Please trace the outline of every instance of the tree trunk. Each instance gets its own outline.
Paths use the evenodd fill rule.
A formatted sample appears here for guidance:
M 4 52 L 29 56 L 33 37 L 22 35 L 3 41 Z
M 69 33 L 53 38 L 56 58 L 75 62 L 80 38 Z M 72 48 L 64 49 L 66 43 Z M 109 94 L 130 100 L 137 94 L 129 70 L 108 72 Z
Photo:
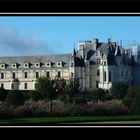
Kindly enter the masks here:
M 52 110 L 53 100 L 50 100 L 50 112 L 52 112 Z

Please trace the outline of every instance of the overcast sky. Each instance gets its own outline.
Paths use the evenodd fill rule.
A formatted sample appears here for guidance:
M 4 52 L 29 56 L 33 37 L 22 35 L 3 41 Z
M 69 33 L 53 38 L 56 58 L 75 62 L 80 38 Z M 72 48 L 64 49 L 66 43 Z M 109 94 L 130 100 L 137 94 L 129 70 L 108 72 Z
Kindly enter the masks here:
M 92 40 L 95 38 L 99 38 L 100 41 L 105 42 L 111 37 L 112 41 L 116 41 L 120 42 L 122 39 L 123 46 L 126 47 L 130 44 L 134 42 L 140 42 L 140 17 L 138 16 L 124 17 L 126 16 L 109 16 L 111 17 L 103 16 L 104 17 L 98 16 L 56 16 L 17 16 L 0 16 L 0 56 L 4 56 L 11 55 L 11 56 L 18 55 L 35 55 L 57 53 L 71 53 L 75 44 L 79 41 L 84 40 Z

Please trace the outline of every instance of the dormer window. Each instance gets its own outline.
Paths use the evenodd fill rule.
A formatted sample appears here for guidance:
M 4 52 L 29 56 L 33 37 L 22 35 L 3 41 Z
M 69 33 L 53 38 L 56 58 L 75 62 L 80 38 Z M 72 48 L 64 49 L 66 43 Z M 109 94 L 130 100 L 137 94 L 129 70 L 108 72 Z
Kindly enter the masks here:
M 12 68 L 17 68 L 17 64 L 12 64 Z
M 40 63 L 36 63 L 35 66 L 35 67 L 40 68 Z
M 47 62 L 46 65 L 46 67 L 51 67 L 51 62 Z
M 62 67 L 62 62 L 57 62 L 57 66 L 60 67 Z
M 5 69 L 5 64 L 0 64 L 0 68 L 3 69 Z
M 24 68 L 29 68 L 29 63 L 24 63 Z
M 71 62 L 71 67 L 75 66 L 74 65 L 74 62 Z

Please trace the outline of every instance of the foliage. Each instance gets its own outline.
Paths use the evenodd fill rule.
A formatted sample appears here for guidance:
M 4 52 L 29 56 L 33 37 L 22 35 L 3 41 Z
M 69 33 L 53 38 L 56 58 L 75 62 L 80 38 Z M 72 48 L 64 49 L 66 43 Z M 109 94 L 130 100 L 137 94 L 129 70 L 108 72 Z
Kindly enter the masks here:
M 132 101 L 131 107 L 130 108 L 130 112 L 133 114 L 140 114 L 140 93 L 137 93 L 135 96 L 135 97 Z
M 115 82 L 114 84 L 113 82 L 111 89 L 110 88 L 111 93 L 115 99 L 120 99 L 124 98 L 127 93 L 128 85 L 122 82 Z
M 75 97 L 75 104 L 87 104 L 87 100 L 83 97 Z
M 122 103 L 127 107 L 130 108 L 131 104 L 133 99 L 129 97 L 126 97 L 122 99 Z
M 36 91 L 37 91 L 37 95 L 38 94 L 44 99 L 49 99 L 50 101 L 50 112 L 52 112 L 52 110 L 53 100 L 58 96 L 57 89 L 57 85 L 58 85 L 56 81 L 57 80 L 52 80 L 48 78 L 44 77 L 42 77 L 38 79 Z
M 5 101 L 6 99 L 6 97 L 8 93 L 8 91 L 3 88 L 0 88 L 0 101 Z
M 106 99 L 106 94 L 104 90 L 99 88 L 100 89 L 98 89 L 92 92 L 94 93 L 91 93 L 92 97 L 94 102 L 103 101 L 107 100 Z
M 9 92 L 6 98 L 6 102 L 8 106 L 12 105 L 16 106 L 23 105 L 25 100 L 24 94 L 18 90 L 13 90 Z

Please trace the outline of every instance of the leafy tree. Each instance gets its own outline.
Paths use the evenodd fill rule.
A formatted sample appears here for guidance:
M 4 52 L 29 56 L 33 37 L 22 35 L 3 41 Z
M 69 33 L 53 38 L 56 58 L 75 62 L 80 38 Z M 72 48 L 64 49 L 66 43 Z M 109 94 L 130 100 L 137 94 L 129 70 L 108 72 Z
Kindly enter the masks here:
M 66 102 L 75 102 L 75 95 L 80 93 L 80 86 L 79 79 L 77 78 L 73 78 L 75 79 L 70 79 L 67 84 L 64 88 L 64 90 L 65 98 Z
M 104 90 L 100 88 L 96 90 L 92 93 L 91 94 L 94 102 L 103 101 L 107 100 L 106 99 L 106 94 Z
M 50 100 L 50 112 L 52 112 L 53 101 L 57 96 L 58 95 L 57 92 L 57 84 L 55 80 L 51 80 L 51 79 L 44 77 L 42 77 L 38 79 L 36 90 L 38 95 L 39 93 L 41 96 L 41 98 Z
M 123 104 L 129 108 L 130 108 L 131 104 L 137 93 L 140 93 L 140 88 L 138 87 L 128 87 L 128 92 L 124 98 L 125 99 L 122 99 Z
M 124 98 L 127 93 L 128 85 L 122 82 L 115 82 L 117 83 L 113 83 L 111 89 L 110 90 L 113 97 L 117 99 L 121 99 Z
M 140 93 L 137 93 L 135 97 L 132 101 L 131 107 L 130 108 L 130 112 L 133 114 L 139 115 L 140 113 Z
M 25 98 L 23 93 L 18 90 L 13 90 L 9 92 L 6 98 L 6 102 L 8 106 L 11 105 L 20 106 L 18 105 L 23 105 L 25 101 Z

